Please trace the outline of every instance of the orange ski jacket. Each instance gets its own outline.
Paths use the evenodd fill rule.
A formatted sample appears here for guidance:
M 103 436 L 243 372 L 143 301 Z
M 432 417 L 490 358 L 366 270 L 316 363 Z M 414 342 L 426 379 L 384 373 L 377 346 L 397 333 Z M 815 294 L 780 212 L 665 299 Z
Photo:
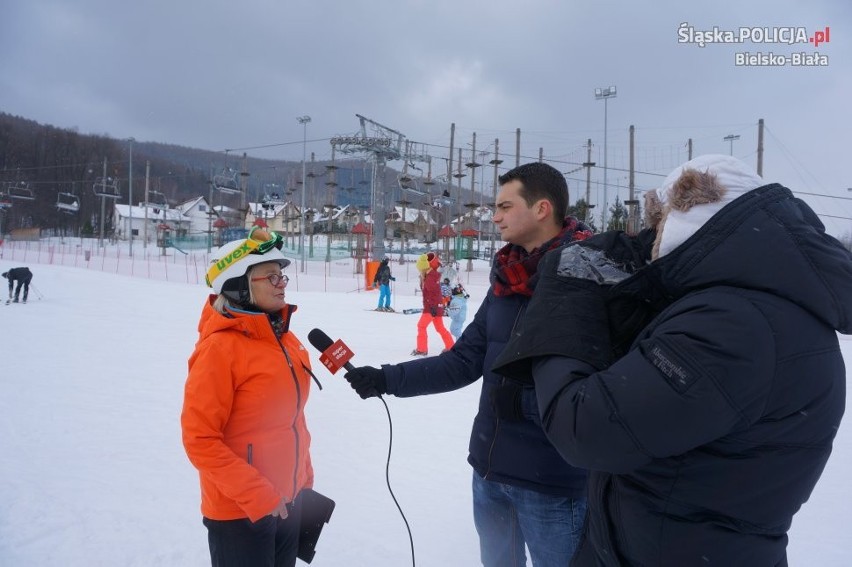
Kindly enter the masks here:
M 301 489 L 313 487 L 313 471 L 309 454 L 310 438 L 303 411 L 308 398 L 310 385 L 310 362 L 307 350 L 289 330 L 290 317 L 297 307 L 288 304 L 282 312 L 286 330 L 278 342 L 266 314 L 229 310 L 232 317 L 225 317 L 211 307 L 216 295 L 211 295 L 204 307 L 198 327 L 199 339 L 190 358 L 181 419 L 183 443 L 190 461 L 199 471 L 201 487 L 201 511 L 205 517 L 216 520 L 248 518 L 253 522 L 269 514 L 281 500 L 292 501 Z

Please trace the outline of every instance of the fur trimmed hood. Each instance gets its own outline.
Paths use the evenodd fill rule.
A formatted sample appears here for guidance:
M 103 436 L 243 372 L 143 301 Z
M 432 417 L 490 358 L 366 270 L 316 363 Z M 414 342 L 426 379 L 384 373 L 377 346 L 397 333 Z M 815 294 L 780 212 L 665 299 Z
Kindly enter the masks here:
M 668 175 L 656 193 L 660 209 L 660 217 L 653 253 L 655 259 L 667 254 L 684 242 L 726 205 L 745 193 L 765 184 L 761 177 L 745 163 L 731 156 L 710 154 L 696 158 L 680 166 Z M 651 209 L 648 214 L 654 214 L 656 208 L 653 197 L 646 200 L 646 209 Z
M 817 215 L 802 201 L 794 197 L 790 190 L 778 184 L 767 184 L 754 189 L 727 193 L 718 201 L 693 205 L 685 212 L 672 207 L 671 192 L 663 213 L 663 243 L 684 239 L 612 289 L 620 295 L 639 297 L 655 311 L 660 311 L 673 301 L 693 292 L 719 286 L 762 291 L 784 298 L 806 310 L 841 333 L 852 334 L 852 255 L 839 241 L 827 234 Z M 708 221 L 692 214 L 697 210 L 716 210 Z M 697 181 L 680 175 L 676 178 L 688 187 Z M 677 236 L 666 241 L 665 231 L 675 227 L 668 237 Z

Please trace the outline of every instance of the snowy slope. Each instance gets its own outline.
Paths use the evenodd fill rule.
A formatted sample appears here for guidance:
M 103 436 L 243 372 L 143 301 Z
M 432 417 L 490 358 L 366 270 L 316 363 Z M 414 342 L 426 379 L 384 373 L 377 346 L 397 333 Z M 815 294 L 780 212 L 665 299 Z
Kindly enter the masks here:
M 0 566 L 200 566 L 209 564 L 204 527 L 201 523 L 197 477 L 181 446 L 179 418 L 187 359 L 195 342 L 198 313 L 208 290 L 202 286 L 161 282 L 66 267 L 32 265 L 41 301 L 32 293 L 29 305 L 0 306 L 2 371 L 0 375 L 0 487 Z M 384 485 L 388 432 L 386 413 L 378 400 L 361 401 L 339 375 L 331 377 L 316 361 L 315 369 L 325 389 L 312 389 L 308 412 L 317 489 L 337 500 L 337 508 L 320 541 L 313 566 L 403 566 L 411 563 L 406 529 Z M 468 436 L 477 401 L 478 386 L 451 393 L 412 399 L 387 398 L 395 429 L 390 481 L 412 527 L 418 566 L 477 566 L 478 546 L 470 508 L 470 468 L 466 462 Z M 319 326 L 334 338 L 343 338 L 355 352 L 354 364 L 375 364 L 405 360 L 414 343 L 416 316 L 374 313 L 376 293 L 307 291 L 326 289 L 321 280 L 302 277 L 300 291 L 288 290 L 288 299 L 299 306 L 292 326 L 305 343 L 309 329 Z M 832 458 L 812 498 L 794 520 L 789 551 L 791 565 L 848 566 L 852 550 L 845 530 L 852 524 L 852 440 L 847 419 L 838 436 Z M 396 308 L 419 305 L 411 283 L 399 278 Z M 485 293 L 484 267 L 469 282 L 472 315 Z M 852 356 L 852 340 L 841 336 L 844 353 Z M 434 353 L 441 347 L 434 333 L 429 340 Z

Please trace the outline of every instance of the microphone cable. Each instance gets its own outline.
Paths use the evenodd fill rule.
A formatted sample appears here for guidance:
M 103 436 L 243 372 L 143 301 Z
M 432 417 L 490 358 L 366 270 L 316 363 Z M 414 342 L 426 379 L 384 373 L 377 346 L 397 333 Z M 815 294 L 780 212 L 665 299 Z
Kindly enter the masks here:
M 393 436 L 393 430 L 392 421 L 388 406 L 381 394 L 377 396 L 383 404 L 387 414 L 389 426 L 389 439 L 388 454 L 386 464 L 386 482 L 388 490 L 405 524 L 407 530 L 410 543 L 412 567 L 415 567 L 415 554 L 413 538 L 409 523 L 392 489 L 389 476 L 389 470 L 392 450 Z

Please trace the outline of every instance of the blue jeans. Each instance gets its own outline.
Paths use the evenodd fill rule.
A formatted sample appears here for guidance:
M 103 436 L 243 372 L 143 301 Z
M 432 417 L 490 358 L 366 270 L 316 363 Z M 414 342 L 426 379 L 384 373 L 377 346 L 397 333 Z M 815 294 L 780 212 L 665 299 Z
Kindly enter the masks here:
M 389 284 L 384 284 L 379 286 L 379 292 L 378 307 L 390 307 L 390 288 Z
M 473 496 L 474 520 L 480 540 L 481 561 L 484 567 L 526 567 L 525 543 L 529 549 L 533 567 L 568 567 L 583 533 L 586 509 L 586 500 L 545 494 L 522 488 L 483 479 L 474 470 L 473 477 Z

